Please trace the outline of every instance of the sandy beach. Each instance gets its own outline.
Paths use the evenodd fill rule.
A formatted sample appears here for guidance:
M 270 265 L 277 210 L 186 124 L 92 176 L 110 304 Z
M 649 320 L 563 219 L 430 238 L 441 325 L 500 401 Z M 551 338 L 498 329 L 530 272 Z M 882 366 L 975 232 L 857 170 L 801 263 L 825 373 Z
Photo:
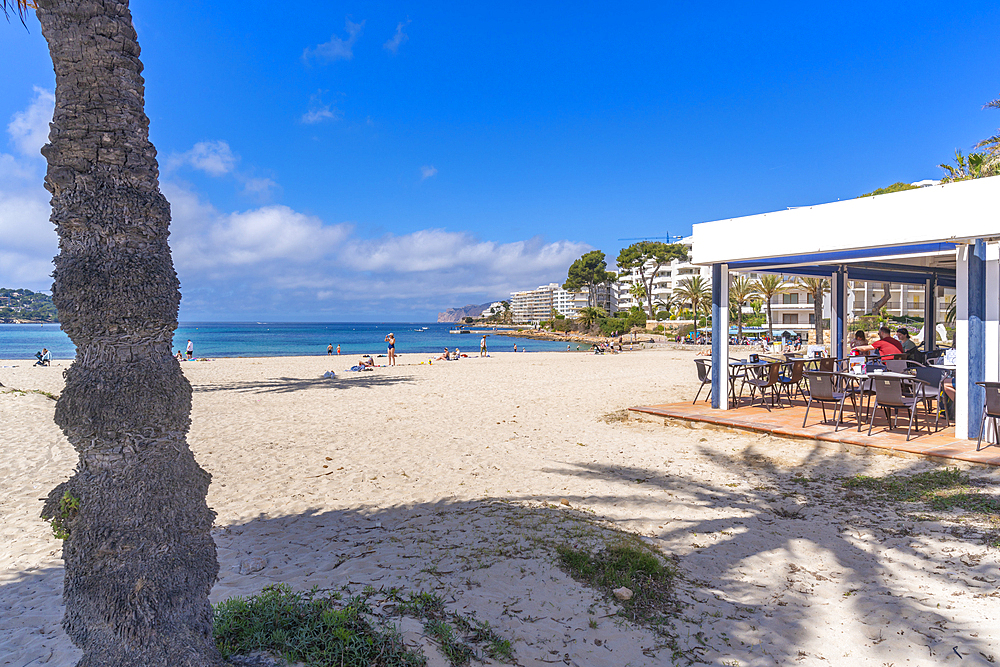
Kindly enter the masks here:
M 884 501 L 843 487 L 845 477 L 941 469 L 940 461 L 846 451 L 758 434 L 630 420 L 622 412 L 629 406 L 692 399 L 697 388 L 691 351 L 661 349 L 600 356 L 583 353 L 512 353 L 419 365 L 426 357 L 404 355 L 398 367 L 344 374 L 354 357 L 245 358 L 183 363 L 195 393 L 189 442 L 200 464 L 214 476 L 207 502 L 218 514 L 214 531 L 221 568 L 212 601 L 253 594 L 278 581 L 297 589 L 375 586 L 439 592 L 451 609 L 483 619 L 512 641 L 517 665 L 673 665 L 672 651 L 655 632 L 616 616 L 617 603 L 569 577 L 557 567 L 552 544 L 577 544 L 613 530 L 633 532 L 678 561 L 680 613 L 673 625 L 679 665 L 694 659 L 715 665 L 985 665 L 1000 660 L 999 550 L 987 544 L 989 527 L 957 514 Z M 73 665 L 79 654 L 61 629 L 62 545 L 38 516 L 43 495 L 69 475 L 77 457 L 53 422 L 54 400 L 43 393 L 59 394 L 67 361 L 40 368 L 23 361 L 0 361 L 0 470 L 0 666 Z M 402 624 L 403 637 L 426 648 L 430 665 L 446 664 L 416 625 Z M 974 479 L 996 483 L 1000 471 L 962 465 Z

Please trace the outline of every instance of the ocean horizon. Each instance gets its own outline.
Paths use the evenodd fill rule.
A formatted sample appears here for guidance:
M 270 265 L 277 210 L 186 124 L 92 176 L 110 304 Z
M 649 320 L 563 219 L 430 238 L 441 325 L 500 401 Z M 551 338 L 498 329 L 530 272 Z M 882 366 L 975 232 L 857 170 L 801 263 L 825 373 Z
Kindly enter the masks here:
M 407 354 L 438 354 L 446 347 L 478 354 L 481 334 L 450 334 L 450 330 L 459 327 L 457 323 L 393 322 L 337 322 L 333 323 L 259 322 L 181 322 L 174 334 L 173 351 L 186 349 L 188 338 L 193 342 L 195 356 L 209 358 L 307 356 L 325 356 L 329 345 L 341 347 L 341 355 L 386 354 L 385 335 L 395 333 L 397 354 L 404 360 Z M 33 359 L 36 353 L 46 347 L 52 354 L 53 359 L 74 359 L 76 348 L 57 323 L 40 324 L 0 324 L 0 359 Z M 519 351 L 566 351 L 566 343 L 488 334 L 488 348 L 497 351 L 512 351 L 516 342 Z

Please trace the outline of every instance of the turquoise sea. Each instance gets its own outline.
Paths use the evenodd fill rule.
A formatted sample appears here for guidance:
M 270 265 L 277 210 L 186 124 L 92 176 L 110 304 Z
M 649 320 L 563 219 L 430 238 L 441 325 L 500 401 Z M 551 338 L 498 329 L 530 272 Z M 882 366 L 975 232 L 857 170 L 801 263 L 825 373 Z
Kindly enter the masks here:
M 260 357 L 326 355 L 328 345 L 341 345 L 341 355 L 377 354 L 386 352 L 385 337 L 389 332 L 395 333 L 397 353 L 401 355 L 439 353 L 446 347 L 453 349 L 457 346 L 464 352 L 478 354 L 481 334 L 449 334 L 458 325 L 445 323 L 237 323 L 182 322 L 174 334 L 174 350 L 185 349 L 188 339 L 192 340 L 196 357 Z M 75 355 L 75 347 L 58 325 L 0 324 L 0 359 L 30 359 L 44 347 L 51 351 L 54 359 L 72 359 Z M 514 344 L 528 352 L 566 350 L 566 343 L 490 335 L 487 342 L 491 350 L 512 351 Z

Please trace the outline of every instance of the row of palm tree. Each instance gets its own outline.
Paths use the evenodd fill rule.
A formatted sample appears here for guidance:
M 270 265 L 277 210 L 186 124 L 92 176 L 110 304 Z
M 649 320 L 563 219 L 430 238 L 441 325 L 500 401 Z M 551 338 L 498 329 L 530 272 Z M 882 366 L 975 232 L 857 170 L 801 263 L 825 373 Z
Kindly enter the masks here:
M 769 336 L 773 338 L 773 320 L 771 306 L 773 297 L 794 290 L 804 291 L 813 297 L 814 313 L 818 341 L 822 340 L 822 314 L 824 294 L 830 290 L 830 281 L 820 278 L 800 278 L 793 282 L 786 281 L 783 276 L 772 274 L 765 274 L 755 279 L 741 275 L 734 278 L 730 286 L 729 295 L 730 303 L 735 308 L 739 338 L 743 337 L 743 308 L 755 302 L 762 301 L 766 309 Z M 668 312 L 671 307 L 680 307 L 689 304 L 695 320 L 695 337 L 698 332 L 698 316 L 711 301 L 711 283 L 701 276 L 692 276 L 679 281 L 672 294 L 666 301 L 661 299 L 655 303 L 663 305 Z

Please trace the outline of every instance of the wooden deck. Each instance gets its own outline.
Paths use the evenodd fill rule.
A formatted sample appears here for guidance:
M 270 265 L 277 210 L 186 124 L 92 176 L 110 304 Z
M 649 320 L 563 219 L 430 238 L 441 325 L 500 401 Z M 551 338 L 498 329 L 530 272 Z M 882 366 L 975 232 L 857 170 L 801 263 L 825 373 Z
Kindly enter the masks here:
M 976 452 L 976 440 L 956 439 L 953 426 L 945 428 L 943 419 L 938 430 L 929 431 L 923 424 L 924 411 L 917 412 L 922 426 L 920 432 L 915 430 L 907 443 L 905 413 L 901 413 L 900 427 L 890 430 L 884 416 L 876 418 L 871 437 L 867 435 L 867 424 L 858 432 L 858 424 L 850 407 L 845 410 L 845 419 L 835 433 L 831 407 L 827 407 L 826 413 L 830 421 L 823 423 L 823 413 L 817 403 L 810 409 L 806 428 L 802 426 L 806 408 L 805 400 L 793 400 L 790 407 L 786 400 L 781 407 L 773 407 L 770 412 L 762 406 L 742 407 L 726 411 L 713 409 L 703 400 L 694 405 L 689 402 L 635 407 L 628 409 L 637 415 L 686 420 L 796 438 L 804 438 L 845 445 L 866 447 L 884 450 L 888 453 L 901 453 L 988 465 L 1000 466 L 1000 447 L 984 441 L 980 451 Z M 933 416 L 930 421 L 933 430 Z

